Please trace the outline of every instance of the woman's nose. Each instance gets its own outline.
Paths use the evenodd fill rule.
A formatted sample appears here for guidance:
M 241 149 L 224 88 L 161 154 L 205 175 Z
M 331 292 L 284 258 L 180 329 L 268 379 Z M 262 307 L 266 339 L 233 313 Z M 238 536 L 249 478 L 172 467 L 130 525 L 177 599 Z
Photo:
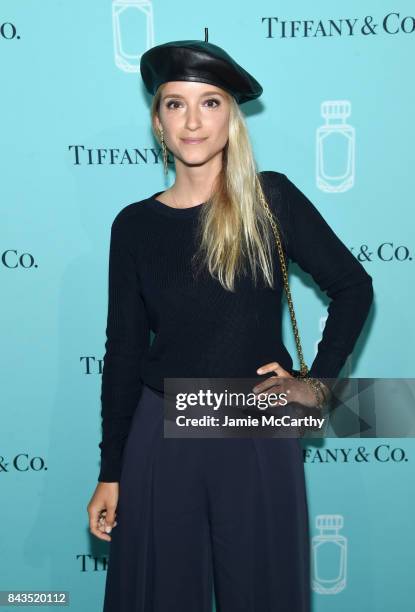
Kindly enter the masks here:
M 188 107 L 186 114 L 186 126 L 190 129 L 194 129 L 200 126 L 201 122 L 199 110 L 198 108 Z

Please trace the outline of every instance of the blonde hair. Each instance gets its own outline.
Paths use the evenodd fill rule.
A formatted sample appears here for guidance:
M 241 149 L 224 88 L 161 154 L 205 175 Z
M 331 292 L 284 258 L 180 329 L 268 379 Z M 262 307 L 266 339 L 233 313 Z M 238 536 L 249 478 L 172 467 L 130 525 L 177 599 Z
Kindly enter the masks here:
M 257 169 L 244 117 L 234 97 L 227 93 L 230 105 L 229 134 L 228 141 L 223 151 L 223 163 L 212 193 L 208 201 L 210 206 L 202 206 L 198 228 L 199 248 L 194 257 L 193 264 L 199 259 L 202 266 L 207 268 L 212 277 L 217 278 L 224 288 L 231 291 L 235 291 L 235 279 L 238 274 L 245 271 L 245 262 L 247 257 L 255 284 L 257 280 L 257 266 L 261 269 L 265 281 L 268 286 L 273 287 L 273 274 L 270 226 L 258 194 L 261 186 L 257 178 Z M 158 89 L 152 100 L 151 111 L 152 126 L 157 141 L 161 144 L 160 137 L 154 120 L 159 111 L 163 83 Z

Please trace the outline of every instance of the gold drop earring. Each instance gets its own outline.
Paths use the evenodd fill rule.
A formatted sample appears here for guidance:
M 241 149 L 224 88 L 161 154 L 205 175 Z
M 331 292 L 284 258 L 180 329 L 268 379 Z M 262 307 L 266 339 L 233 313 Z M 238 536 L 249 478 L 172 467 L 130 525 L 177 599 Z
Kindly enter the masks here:
M 167 148 L 164 139 L 164 133 L 162 127 L 159 131 L 161 142 L 163 158 L 164 174 L 167 175 L 168 173 L 168 165 Z

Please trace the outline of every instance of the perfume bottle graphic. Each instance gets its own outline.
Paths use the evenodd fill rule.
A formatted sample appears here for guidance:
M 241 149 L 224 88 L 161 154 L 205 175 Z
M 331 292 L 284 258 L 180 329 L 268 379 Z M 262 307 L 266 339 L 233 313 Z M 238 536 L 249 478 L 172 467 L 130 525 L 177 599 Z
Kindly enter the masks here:
M 115 62 L 120 69 L 126 72 L 139 72 L 139 62 L 142 54 L 154 45 L 154 30 L 153 9 L 151 0 L 113 0 L 112 9 L 112 16 Z
M 346 583 L 347 539 L 338 532 L 343 526 L 343 515 L 318 515 L 316 518 L 316 527 L 321 533 L 312 537 L 312 587 L 315 592 L 322 594 L 335 594 L 345 589 Z
M 345 99 L 336 101 L 324 101 L 321 105 L 321 113 L 325 120 L 325 124 L 319 127 L 316 132 L 316 183 L 318 188 L 327 192 L 343 192 L 351 188 L 354 184 L 355 162 L 355 128 L 345 122 L 351 111 L 351 103 Z

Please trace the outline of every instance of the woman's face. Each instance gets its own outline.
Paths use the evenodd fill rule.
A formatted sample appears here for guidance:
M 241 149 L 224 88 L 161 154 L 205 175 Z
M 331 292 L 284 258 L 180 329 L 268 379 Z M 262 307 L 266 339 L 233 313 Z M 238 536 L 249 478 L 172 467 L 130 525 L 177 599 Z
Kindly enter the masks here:
M 212 85 L 199 82 L 179 81 L 166 82 L 163 88 L 160 101 L 159 116 L 154 117 L 157 130 L 161 126 L 164 132 L 164 138 L 166 145 L 173 155 L 187 165 L 203 165 L 214 157 L 221 154 L 228 140 L 230 105 L 228 94 L 220 88 Z

